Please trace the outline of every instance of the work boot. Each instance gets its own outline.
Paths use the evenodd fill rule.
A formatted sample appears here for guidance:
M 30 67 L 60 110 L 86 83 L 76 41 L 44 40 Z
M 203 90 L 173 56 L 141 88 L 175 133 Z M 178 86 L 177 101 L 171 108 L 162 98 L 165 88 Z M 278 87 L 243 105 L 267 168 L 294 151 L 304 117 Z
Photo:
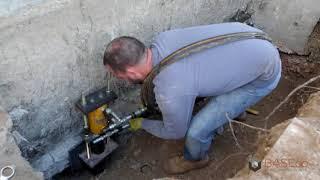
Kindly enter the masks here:
M 181 156 L 175 156 L 177 157 L 170 158 L 164 165 L 163 169 L 169 174 L 179 174 L 187 172 L 193 170 L 202 168 L 208 165 L 209 163 L 209 157 L 207 156 L 206 155 L 205 159 L 198 161 L 190 161 L 183 158 L 185 157 Z

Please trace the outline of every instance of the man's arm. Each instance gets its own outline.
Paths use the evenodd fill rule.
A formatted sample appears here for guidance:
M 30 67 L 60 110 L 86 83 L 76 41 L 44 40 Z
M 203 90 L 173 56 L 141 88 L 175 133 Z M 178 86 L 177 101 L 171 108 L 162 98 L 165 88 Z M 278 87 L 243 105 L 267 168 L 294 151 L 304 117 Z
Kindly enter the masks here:
M 182 96 L 178 96 L 170 98 L 157 98 L 157 102 L 162 113 L 163 121 L 145 119 L 142 123 L 142 128 L 148 132 L 160 138 L 167 139 L 180 139 L 184 137 L 188 129 L 189 124 L 192 116 L 193 108 L 196 96 L 192 95 L 184 95 Z

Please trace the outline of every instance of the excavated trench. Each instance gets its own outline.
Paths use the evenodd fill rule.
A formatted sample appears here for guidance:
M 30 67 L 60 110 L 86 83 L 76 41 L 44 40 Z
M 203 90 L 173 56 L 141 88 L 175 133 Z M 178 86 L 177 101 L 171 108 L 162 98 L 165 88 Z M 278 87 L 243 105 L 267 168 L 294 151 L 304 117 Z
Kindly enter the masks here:
M 181 175 L 175 176 L 171 178 L 182 179 L 224 179 L 232 177 L 248 163 L 248 156 L 254 154 L 262 159 L 266 153 L 260 149 L 270 148 L 288 124 L 288 119 L 295 117 L 299 108 L 303 105 L 311 94 L 320 90 L 312 87 L 320 87 L 320 80 L 310 84 L 309 87 L 303 88 L 298 91 L 268 120 L 268 128 L 276 127 L 269 136 L 265 142 L 266 137 L 259 131 L 242 126 L 236 125 L 233 127 L 237 138 L 243 149 L 239 149 L 236 144 L 228 126 L 222 135 L 216 138 L 209 153 L 211 159 L 211 163 L 208 167 Z M 162 163 L 168 158 L 174 155 L 181 153 L 183 148 L 183 141 L 167 141 L 159 139 L 141 131 L 132 135 L 127 135 L 120 147 L 105 164 L 105 170 L 101 173 L 97 175 L 92 175 L 88 170 L 80 173 L 71 173 L 68 169 L 54 178 L 58 179 L 86 179 L 90 178 L 103 179 L 151 179 L 168 177 L 162 169 Z M 264 127 L 264 119 L 291 91 L 311 78 L 320 75 L 320 66 L 319 59 L 314 59 L 314 56 L 301 56 L 282 53 L 281 56 L 283 67 L 283 74 L 280 83 L 274 92 L 265 98 L 255 106 L 253 108 L 261 113 L 257 116 L 250 115 L 245 123 L 258 127 Z M 314 49 L 319 50 L 319 44 L 313 44 Z M 313 33 L 312 38 L 319 38 L 319 36 Z M 314 32 L 320 32 L 316 29 L 320 27 L 319 24 Z M 318 42 L 314 39 L 309 42 Z

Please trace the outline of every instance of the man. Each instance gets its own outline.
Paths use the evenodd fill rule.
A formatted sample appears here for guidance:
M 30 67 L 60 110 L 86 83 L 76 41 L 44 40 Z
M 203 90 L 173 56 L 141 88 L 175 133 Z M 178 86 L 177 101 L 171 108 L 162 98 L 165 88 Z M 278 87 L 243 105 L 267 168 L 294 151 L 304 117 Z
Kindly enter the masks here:
M 209 163 L 208 151 L 215 134 L 224 124 L 228 122 L 227 115 L 231 118 L 235 118 L 271 92 L 278 84 L 281 74 L 281 63 L 278 51 L 269 41 L 258 39 L 246 39 L 207 49 L 190 55 L 170 65 L 161 71 L 153 80 L 155 97 L 163 117 L 163 121 L 158 121 L 147 119 L 135 119 L 130 121 L 131 129 L 136 130 L 140 128 L 158 137 L 165 139 L 178 139 L 185 138 L 184 155 L 169 159 L 164 166 L 165 170 L 169 173 L 182 173 L 205 166 Z M 155 65 L 167 56 L 186 45 L 208 38 L 231 33 L 244 32 L 262 32 L 258 29 L 239 23 L 225 23 L 219 24 L 177 29 L 160 33 L 148 49 L 142 42 L 132 37 L 119 37 L 110 42 L 106 49 L 104 57 L 104 65 L 118 78 L 137 83 L 142 82 Z M 212 97 L 207 105 L 192 117 L 192 113 L 196 97 Z

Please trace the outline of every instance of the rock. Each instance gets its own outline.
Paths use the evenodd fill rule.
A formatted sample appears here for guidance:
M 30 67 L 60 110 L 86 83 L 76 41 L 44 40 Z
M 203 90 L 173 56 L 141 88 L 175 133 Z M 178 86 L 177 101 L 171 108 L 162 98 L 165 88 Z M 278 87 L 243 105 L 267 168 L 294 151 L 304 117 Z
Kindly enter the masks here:
M 17 131 L 13 131 L 12 134 L 15 140 L 15 141 L 20 149 L 22 153 L 22 156 L 28 160 L 35 156 L 40 150 L 35 145 L 30 142 Z
M 318 92 L 311 95 L 310 96 L 307 101 L 298 111 L 298 117 L 320 117 L 320 92 Z
M 151 166 L 147 163 L 143 163 L 145 164 L 141 165 L 140 170 L 141 173 L 146 174 L 153 172 L 152 171 L 152 166 Z
M 136 157 L 141 153 L 141 149 L 138 149 L 134 151 L 133 155 Z
M 130 164 L 130 168 L 136 171 L 140 171 L 140 166 L 141 168 L 142 163 L 136 162 L 134 163 L 131 165 Z
M 18 107 L 17 107 L 10 111 L 9 114 L 13 122 L 14 120 L 16 123 L 17 124 L 21 121 L 25 119 L 26 119 L 26 118 L 29 113 L 28 111 L 24 109 L 20 106 Z
M 25 138 L 17 131 L 13 131 L 12 134 L 17 144 L 20 144 L 24 142 L 27 143 L 29 143 L 29 141 Z
M 158 161 L 156 160 L 154 160 L 150 163 L 154 166 L 156 166 Z

